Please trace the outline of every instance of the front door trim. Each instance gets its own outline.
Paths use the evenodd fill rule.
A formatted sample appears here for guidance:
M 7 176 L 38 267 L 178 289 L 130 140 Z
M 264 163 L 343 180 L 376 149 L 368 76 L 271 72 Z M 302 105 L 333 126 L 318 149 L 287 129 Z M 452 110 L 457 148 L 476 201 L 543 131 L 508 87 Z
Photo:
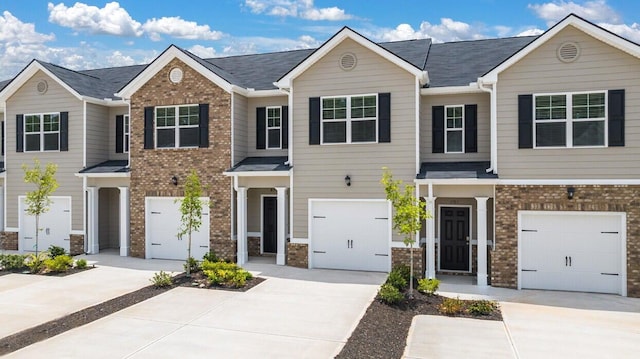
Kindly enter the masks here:
M 438 261 L 438 271 L 441 271 L 455 273 L 472 273 L 472 242 L 475 238 L 473 236 L 473 210 L 472 212 L 473 206 L 471 205 L 449 204 L 444 203 L 440 203 L 437 207 L 438 207 L 438 218 L 437 222 L 438 240 L 438 251 L 437 255 Z M 468 267 L 469 268 L 467 271 L 461 270 L 450 270 L 441 268 L 441 258 L 440 254 L 442 245 L 441 236 L 442 210 L 444 208 L 468 208 L 469 212 L 469 219 L 468 224 L 469 228 L 469 237 L 468 256 L 469 260 Z
M 264 229 L 265 231 L 264 224 L 265 216 L 264 199 L 266 198 L 270 198 L 268 197 L 275 198 L 277 202 L 277 195 L 269 194 L 261 194 L 260 199 L 260 238 L 261 236 L 260 245 L 260 253 L 264 255 L 264 244 L 265 236 Z M 276 214 L 277 212 L 277 204 L 276 206 Z M 276 254 L 275 252 L 273 253 L 268 253 L 271 254 Z M 276 252 L 277 250 L 277 243 L 276 245 Z M 276 227 L 277 225 L 277 219 L 276 221 Z

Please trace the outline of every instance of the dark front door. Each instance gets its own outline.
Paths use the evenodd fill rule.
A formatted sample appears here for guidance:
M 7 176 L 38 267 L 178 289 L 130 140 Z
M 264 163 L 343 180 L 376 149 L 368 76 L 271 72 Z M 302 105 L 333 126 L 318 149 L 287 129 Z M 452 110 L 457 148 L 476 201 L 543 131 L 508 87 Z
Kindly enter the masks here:
M 445 207 L 441 207 L 441 214 L 440 241 L 440 269 L 445 270 L 452 270 L 469 271 L 469 208 Z
M 262 235 L 263 241 L 263 253 L 277 253 L 277 197 L 263 197 L 263 231 Z

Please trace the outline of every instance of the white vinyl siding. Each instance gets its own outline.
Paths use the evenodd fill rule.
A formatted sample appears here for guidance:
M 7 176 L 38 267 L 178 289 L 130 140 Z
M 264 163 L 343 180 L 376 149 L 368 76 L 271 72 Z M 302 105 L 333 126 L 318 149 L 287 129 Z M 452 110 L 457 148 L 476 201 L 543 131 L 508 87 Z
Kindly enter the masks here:
M 155 111 L 156 133 L 156 148 L 194 147 L 198 146 L 199 105 L 184 105 L 182 106 L 166 106 L 156 107 Z
M 248 99 L 245 97 L 236 93 L 233 93 L 233 150 L 233 161 L 232 165 L 234 165 L 240 161 L 247 157 L 248 145 L 248 136 L 249 138 L 248 129 L 249 120 L 248 115 Z
M 501 179 L 636 179 L 640 177 L 640 122 L 634 120 L 640 117 L 640 61 L 636 58 L 604 43 L 570 26 L 499 75 L 497 84 L 498 172 Z M 518 150 L 518 94 L 582 92 L 597 90 L 616 90 L 625 89 L 625 147 L 580 147 L 538 150 Z M 580 44 L 581 54 L 577 60 L 568 64 L 557 59 L 556 54 L 557 47 L 568 40 Z
M 464 153 L 464 105 L 457 105 L 455 106 L 445 106 L 445 153 Z
M 325 144 L 346 143 L 373 143 L 378 141 L 377 125 L 378 121 L 377 114 L 378 101 L 377 94 L 371 94 L 367 95 L 342 96 L 334 97 L 321 97 L 321 143 Z

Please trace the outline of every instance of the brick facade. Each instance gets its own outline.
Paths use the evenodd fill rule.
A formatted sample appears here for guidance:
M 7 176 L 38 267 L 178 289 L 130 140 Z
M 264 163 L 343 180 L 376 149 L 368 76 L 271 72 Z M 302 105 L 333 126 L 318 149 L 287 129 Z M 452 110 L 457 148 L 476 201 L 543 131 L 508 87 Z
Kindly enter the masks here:
M 633 297 L 640 297 L 640 186 L 620 185 L 581 185 L 575 186 L 575 197 L 571 200 L 567 200 L 567 186 L 519 185 L 521 186 L 498 185 L 495 189 L 496 196 L 495 213 L 495 221 L 496 243 L 495 250 L 492 254 L 491 269 L 491 281 L 493 286 L 517 288 L 517 259 L 518 223 L 517 214 L 519 210 L 550 211 L 589 211 L 612 212 L 626 212 L 627 218 L 627 236 L 626 240 L 627 266 L 627 295 Z
M 414 278 L 423 278 L 425 272 L 426 254 L 425 247 L 423 244 L 422 246 L 413 248 L 413 260 Z M 410 248 L 391 248 L 392 260 L 392 268 L 400 264 L 410 265 L 411 255 Z
M 192 169 L 196 171 L 204 188 L 204 195 L 210 198 L 210 247 L 220 258 L 235 259 L 235 243 L 231 238 L 231 179 L 222 173 L 231 167 L 231 95 L 179 60 L 174 59 L 145 84 L 131 97 L 130 178 L 130 222 L 131 256 L 145 258 L 145 196 L 183 196 L 184 180 Z M 209 104 L 209 148 L 148 149 L 144 149 L 144 108 L 150 106 L 201 104 Z M 178 85 L 169 81 L 169 71 L 175 67 L 180 67 L 184 74 L 183 79 Z M 178 179 L 178 185 L 174 186 L 170 180 L 175 175 Z
M 85 253 L 84 250 L 84 235 L 77 235 L 71 234 L 70 237 L 70 250 L 69 252 L 72 256 L 81 254 Z
M 247 238 L 248 244 L 248 255 L 251 256 L 261 256 L 261 249 L 260 251 L 261 245 L 261 237 L 249 237 Z
M 0 249 L 7 250 L 18 250 L 18 232 L 0 232 Z
M 302 268 L 308 268 L 308 244 L 291 243 L 287 243 L 287 264 L 290 266 Z

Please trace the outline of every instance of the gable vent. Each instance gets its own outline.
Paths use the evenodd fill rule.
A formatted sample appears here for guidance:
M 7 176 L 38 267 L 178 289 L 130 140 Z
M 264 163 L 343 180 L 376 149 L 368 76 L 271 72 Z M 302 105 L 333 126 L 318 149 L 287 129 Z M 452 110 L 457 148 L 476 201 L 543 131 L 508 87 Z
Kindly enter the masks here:
M 345 53 L 340 56 L 339 63 L 340 67 L 342 70 L 349 71 L 356 67 L 357 61 L 355 54 L 351 53 Z
M 40 80 L 36 85 L 36 89 L 39 94 L 41 94 L 41 95 L 46 93 L 48 89 L 48 83 L 44 80 Z
M 579 57 L 580 53 L 580 49 L 577 43 L 573 42 L 565 42 L 558 48 L 557 52 L 557 56 L 560 61 L 568 63 L 575 61 Z
M 183 71 L 179 68 L 176 67 L 171 70 L 169 74 L 169 78 L 172 83 L 176 84 L 181 82 L 183 78 Z

